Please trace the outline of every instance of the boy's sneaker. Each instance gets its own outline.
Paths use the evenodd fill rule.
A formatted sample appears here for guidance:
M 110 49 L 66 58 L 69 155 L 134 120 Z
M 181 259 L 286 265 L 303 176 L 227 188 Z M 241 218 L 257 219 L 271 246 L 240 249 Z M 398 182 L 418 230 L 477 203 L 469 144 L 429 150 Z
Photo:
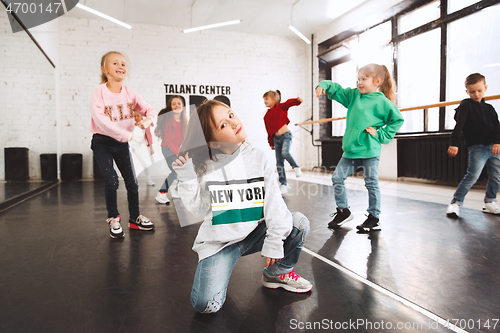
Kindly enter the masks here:
M 120 223 L 120 216 L 113 218 L 109 218 L 105 221 L 108 223 L 110 232 L 110 237 L 113 238 L 124 238 L 124 234 Z
M 302 172 L 300 168 L 301 167 L 298 167 L 294 168 L 295 175 L 297 178 L 302 176 Z
M 155 186 L 155 184 L 152 180 L 148 180 L 146 183 L 147 186 Z
M 167 194 L 166 192 L 158 192 L 158 193 L 155 198 L 158 203 L 163 204 L 169 204 L 170 200 L 168 199 Z
M 329 222 L 328 227 L 329 228 L 333 229 L 341 227 L 343 224 L 353 219 L 353 216 L 348 208 L 340 209 L 337 206 L 336 211 L 337 212 L 330 215 L 330 216 L 334 217 L 332 221 Z
M 379 218 L 374 217 L 372 214 L 369 214 L 367 219 L 366 219 L 364 223 L 358 226 L 357 227 L 360 233 L 367 233 L 373 231 L 377 231 L 381 230 L 381 228 L 379 222 Z
M 495 202 L 491 202 L 489 203 L 484 203 L 482 210 L 485 213 L 493 214 L 497 215 L 500 214 L 500 209 Z
M 288 273 L 274 276 L 268 273 L 267 269 L 264 269 L 263 274 L 262 280 L 262 285 L 268 288 L 275 289 L 280 288 L 280 287 L 288 291 L 299 293 L 304 293 L 310 291 L 313 287 L 311 283 L 305 279 L 296 274 L 294 270 Z
M 290 191 L 291 187 L 287 185 L 282 184 L 280 187 L 280 191 L 282 195 L 286 194 Z
M 446 213 L 448 217 L 458 218 L 459 216 L 459 205 L 455 203 L 452 203 L 448 205 Z M 483 211 L 484 213 L 485 209 L 483 206 Z
M 147 230 L 152 230 L 154 229 L 154 225 L 149 218 L 146 217 L 142 215 L 139 215 L 135 221 L 129 220 L 129 227 L 130 229 Z

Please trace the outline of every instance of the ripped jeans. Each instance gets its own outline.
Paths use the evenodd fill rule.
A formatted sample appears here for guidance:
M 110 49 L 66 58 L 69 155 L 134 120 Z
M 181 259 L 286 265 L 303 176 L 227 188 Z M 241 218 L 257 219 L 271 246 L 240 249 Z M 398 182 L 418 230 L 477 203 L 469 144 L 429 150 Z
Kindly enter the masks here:
M 194 280 L 191 296 L 191 302 L 194 308 L 201 313 L 214 313 L 220 310 L 226 298 L 226 293 L 231 273 L 237 261 L 240 257 L 261 251 L 266 234 L 267 228 L 264 220 L 244 240 L 226 247 L 212 256 L 199 261 Z M 293 227 L 291 232 L 284 242 L 284 258 L 268 267 L 268 272 L 274 275 L 278 275 L 287 273 L 293 270 L 294 265 L 297 263 L 305 241 L 309 233 L 309 220 L 302 214 L 298 212 L 292 213 L 293 219 Z
M 274 142 L 275 152 L 277 164 L 277 169 L 279 177 L 279 181 L 281 185 L 287 185 L 287 182 L 285 170 L 284 161 L 287 160 L 293 169 L 300 167 L 295 161 L 293 157 L 290 152 L 290 149 L 292 141 L 292 132 L 288 131 L 279 136 L 273 135 Z

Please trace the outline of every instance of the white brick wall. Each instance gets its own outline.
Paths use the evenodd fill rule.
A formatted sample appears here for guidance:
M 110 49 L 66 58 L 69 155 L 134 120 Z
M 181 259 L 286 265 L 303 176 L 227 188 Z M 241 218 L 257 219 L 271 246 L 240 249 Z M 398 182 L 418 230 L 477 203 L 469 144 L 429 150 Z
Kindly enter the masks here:
M 31 179 L 40 179 L 41 175 L 39 155 L 45 153 L 56 153 L 56 143 L 55 92 L 54 88 L 55 82 L 54 69 L 25 32 L 12 33 L 10 25 L 5 12 L 0 10 L 0 52 L 1 56 L 0 75 L 0 99 L 2 103 L 2 121 L 0 121 L 0 179 L 5 179 L 5 172 L 4 147 L 29 147 L 29 174 Z
M 293 124 L 309 116 L 311 103 L 310 92 L 310 48 L 299 39 L 282 37 L 222 32 L 210 30 L 185 35 L 180 29 L 170 27 L 146 25 L 135 25 L 131 31 L 104 21 L 69 18 L 63 17 L 60 22 L 61 89 L 63 134 L 63 152 L 79 152 L 84 154 L 84 177 L 92 177 L 92 154 L 90 147 L 91 134 L 88 130 L 89 124 L 89 101 L 92 90 L 99 82 L 101 56 L 108 51 L 115 50 L 122 52 L 130 59 L 130 74 L 126 84 L 137 92 L 158 111 L 165 106 L 165 84 L 222 85 L 231 87 L 230 99 L 233 107 L 244 123 L 252 143 L 268 151 L 269 155 L 274 155 L 267 144 L 267 137 L 262 119 L 265 111 L 262 96 L 268 89 L 281 89 L 285 98 L 300 96 L 306 101 L 302 106 L 291 109 L 290 118 Z M 292 152 L 300 164 L 306 164 L 307 159 L 316 160 L 316 156 L 307 157 L 308 150 L 299 148 L 299 141 L 310 146 L 310 137 L 308 133 L 295 127 L 291 127 L 296 137 Z M 216 95 L 205 95 L 210 99 Z
M 89 103 L 92 90 L 100 81 L 100 57 L 109 50 L 117 50 L 129 57 L 130 74 L 125 84 L 136 91 L 158 111 L 165 106 L 165 84 L 223 85 L 231 87 L 230 99 L 233 107 L 246 126 L 250 141 L 255 145 L 266 150 L 270 156 L 274 156 L 267 143 L 263 119 L 265 108 L 262 98 L 264 92 L 271 89 L 281 89 L 284 99 L 300 96 L 304 99 L 303 105 L 290 109 L 291 130 L 295 137 L 292 152 L 299 165 L 313 167 L 317 160 L 317 150 L 311 146 L 310 133 L 292 125 L 309 117 L 311 112 L 311 62 L 310 47 L 298 38 L 293 38 L 224 32 L 214 30 L 185 34 L 178 28 L 148 25 L 135 25 L 131 31 L 102 20 L 93 20 L 62 17 L 58 19 L 59 25 L 59 59 L 62 148 L 62 153 L 83 153 L 83 178 L 92 178 L 92 161 Z M 46 60 L 26 36 L 22 39 L 11 33 L 5 14 L 0 14 L 0 28 L 6 31 L 0 38 L 2 56 L 7 55 L 0 68 L 2 87 L 0 91 L 3 101 L 8 100 L 10 110 L 22 109 L 22 113 L 14 112 L 22 122 L 9 127 L 2 121 L 1 140 L 5 143 L 7 139 L 15 145 L 30 147 L 30 155 L 37 154 L 30 161 L 30 178 L 40 178 L 38 154 L 55 151 L 56 147 L 54 126 L 55 122 L 53 87 L 53 71 Z M 14 90 L 20 91 L 17 98 L 5 98 L 3 94 L 12 96 Z M 5 134 L 7 130 L 16 135 L 16 139 L 7 138 Z M 30 48 L 29 55 L 20 56 L 25 48 Z M 210 99 L 216 95 L 205 95 Z

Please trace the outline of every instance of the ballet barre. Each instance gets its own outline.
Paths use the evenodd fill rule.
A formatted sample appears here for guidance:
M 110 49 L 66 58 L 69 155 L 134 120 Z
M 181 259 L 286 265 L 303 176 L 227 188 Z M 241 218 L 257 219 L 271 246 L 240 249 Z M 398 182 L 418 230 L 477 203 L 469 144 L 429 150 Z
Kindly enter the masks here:
M 444 102 L 414 107 L 405 108 L 401 108 L 400 111 L 401 112 L 416 110 L 424 110 L 424 112 L 431 108 L 442 107 L 460 104 L 461 100 L 458 101 Z M 323 123 L 346 119 L 346 117 L 337 117 L 335 118 L 326 118 L 318 120 L 313 120 L 307 121 L 300 123 L 294 124 L 297 126 L 307 125 L 312 124 Z M 485 101 L 500 99 L 500 93 L 499 95 L 495 95 L 484 97 Z

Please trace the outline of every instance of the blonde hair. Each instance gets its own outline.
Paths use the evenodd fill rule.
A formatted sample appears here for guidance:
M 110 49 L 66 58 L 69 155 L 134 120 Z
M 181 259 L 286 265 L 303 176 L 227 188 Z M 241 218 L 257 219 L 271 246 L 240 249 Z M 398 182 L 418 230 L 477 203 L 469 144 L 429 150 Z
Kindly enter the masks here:
M 114 54 L 118 54 L 124 57 L 125 58 L 127 63 L 129 63 L 128 62 L 125 56 L 119 52 L 115 51 L 110 51 L 103 55 L 101 59 L 101 68 L 106 66 L 106 62 L 109 55 Z M 99 83 L 106 83 L 108 80 L 105 74 L 104 74 L 101 69 L 101 76 L 100 74 L 101 82 Z
M 359 72 L 360 72 L 375 79 L 380 79 L 379 89 L 393 104 L 397 105 L 396 92 L 396 86 L 394 81 L 389 71 L 385 65 L 380 65 L 372 63 L 359 68 Z
M 276 102 L 276 104 L 281 102 L 281 92 L 278 90 L 274 91 L 270 90 L 271 91 L 267 91 L 263 96 L 263 98 L 268 97 L 273 97 Z

